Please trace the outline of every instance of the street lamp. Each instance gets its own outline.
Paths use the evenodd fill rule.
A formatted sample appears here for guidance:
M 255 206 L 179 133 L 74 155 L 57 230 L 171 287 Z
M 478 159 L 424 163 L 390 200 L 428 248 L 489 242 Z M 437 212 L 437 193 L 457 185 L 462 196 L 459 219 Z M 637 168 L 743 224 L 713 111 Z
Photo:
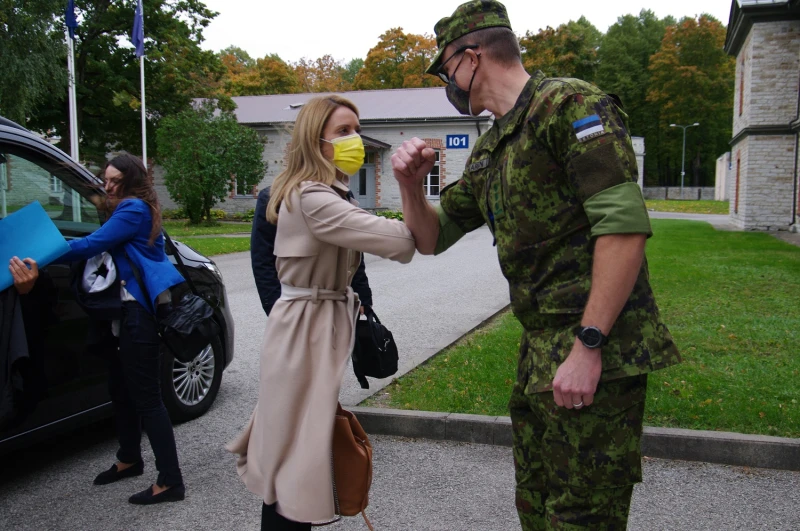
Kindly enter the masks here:
M 684 169 L 685 155 L 686 133 L 686 129 L 690 127 L 700 126 L 699 122 L 689 125 L 670 124 L 670 127 L 681 127 L 683 130 L 683 146 L 682 155 L 681 178 L 681 189 L 680 198 L 683 199 L 684 179 L 685 173 Z

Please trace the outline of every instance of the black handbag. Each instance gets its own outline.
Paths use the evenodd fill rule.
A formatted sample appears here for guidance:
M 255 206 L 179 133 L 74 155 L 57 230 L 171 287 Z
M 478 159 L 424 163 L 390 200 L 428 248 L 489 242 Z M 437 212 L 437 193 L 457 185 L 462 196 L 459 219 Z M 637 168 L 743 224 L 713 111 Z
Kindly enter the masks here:
M 72 266 L 70 284 L 77 303 L 90 318 L 101 321 L 121 320 L 122 308 L 120 282 L 111 254 L 106 252 L 91 259 L 75 262 Z M 84 285 L 84 278 L 88 275 L 92 275 L 96 278 L 101 277 L 105 278 L 109 275 L 114 275 L 114 280 L 103 289 L 98 291 L 88 291 Z M 103 260 L 103 264 L 98 264 L 94 259 L 107 254 L 108 260 Z M 109 261 L 113 271 L 108 266 L 107 261 Z M 87 268 L 95 270 L 89 272 Z
M 199 293 L 187 272 L 177 249 L 169 236 L 164 230 L 163 235 L 172 248 L 179 270 L 191 289 L 177 303 L 173 303 L 171 312 L 165 317 L 160 319 L 154 314 L 157 323 L 158 333 L 162 342 L 178 361 L 185 363 L 191 362 L 213 339 L 219 335 L 221 329 L 214 316 L 214 309 Z M 142 280 L 138 269 L 128 256 L 126 251 L 125 255 L 130 264 L 137 282 L 148 301 L 151 299 Z
M 366 318 L 357 320 L 355 333 L 356 337 L 352 356 L 354 372 L 362 389 L 370 389 L 366 376 L 380 379 L 387 378 L 397 373 L 398 367 L 398 350 L 392 334 L 380 321 L 372 308 L 366 306 L 364 314 Z

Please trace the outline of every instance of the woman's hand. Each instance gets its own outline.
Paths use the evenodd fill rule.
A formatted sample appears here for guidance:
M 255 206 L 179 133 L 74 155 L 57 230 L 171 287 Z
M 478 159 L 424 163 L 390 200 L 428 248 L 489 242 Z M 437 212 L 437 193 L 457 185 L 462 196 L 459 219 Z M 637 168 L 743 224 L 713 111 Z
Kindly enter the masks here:
M 26 294 L 31 291 L 39 275 L 37 262 L 31 258 L 26 258 L 22 260 L 15 256 L 10 260 L 9 267 L 14 283 L 15 287 L 20 294 Z

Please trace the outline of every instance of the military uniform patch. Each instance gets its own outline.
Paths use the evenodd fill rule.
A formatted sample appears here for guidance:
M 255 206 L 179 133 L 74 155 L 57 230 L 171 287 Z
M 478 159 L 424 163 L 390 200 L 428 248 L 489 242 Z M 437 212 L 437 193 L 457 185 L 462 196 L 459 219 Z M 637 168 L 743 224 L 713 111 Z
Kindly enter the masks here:
M 477 162 L 476 162 L 469 165 L 468 170 L 470 173 L 478 171 L 484 169 L 488 167 L 490 163 L 490 158 L 486 158 Z
M 590 139 L 601 135 L 605 132 L 601 118 L 595 114 L 574 122 L 572 124 L 574 132 L 578 141 L 580 142 L 584 142 Z

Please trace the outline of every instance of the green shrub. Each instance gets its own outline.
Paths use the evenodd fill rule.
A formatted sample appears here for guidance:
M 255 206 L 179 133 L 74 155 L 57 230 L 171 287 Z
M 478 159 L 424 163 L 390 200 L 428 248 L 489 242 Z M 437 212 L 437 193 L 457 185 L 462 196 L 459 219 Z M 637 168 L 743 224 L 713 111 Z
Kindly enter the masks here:
M 376 211 L 376 215 L 387 218 L 392 219 L 403 221 L 403 215 L 402 211 L 384 210 L 386 211 Z
M 212 219 L 217 220 L 224 220 L 227 216 L 226 212 L 220 209 L 213 209 L 210 211 L 211 217 Z
M 179 220 L 186 219 L 187 216 L 183 209 L 179 208 L 180 209 L 166 209 L 162 210 L 162 219 L 167 220 Z

